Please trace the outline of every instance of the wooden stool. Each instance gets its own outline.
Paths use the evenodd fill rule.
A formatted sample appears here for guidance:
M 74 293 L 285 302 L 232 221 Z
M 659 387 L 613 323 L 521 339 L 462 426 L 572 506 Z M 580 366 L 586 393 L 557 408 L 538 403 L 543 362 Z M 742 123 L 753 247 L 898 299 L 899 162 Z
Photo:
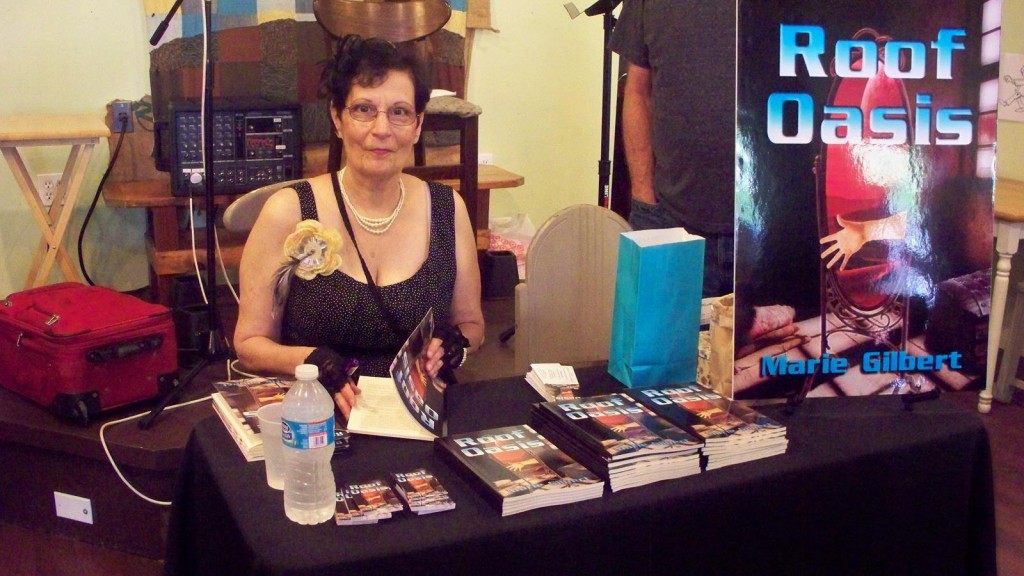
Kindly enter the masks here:
M 1004 352 L 993 391 L 993 398 L 1002 402 L 1009 402 L 1013 395 L 1013 387 L 1016 380 L 1017 370 L 1024 346 L 1024 281 L 1016 285 L 1017 294 L 1011 314 L 1011 321 L 1005 344 Z
M 102 117 L 84 116 L 26 116 L 0 118 L 0 148 L 42 232 L 42 237 L 35 254 L 25 287 L 30 288 L 45 284 L 56 262 L 67 279 L 81 282 L 82 279 L 63 245 L 63 240 L 93 148 L 101 137 L 110 137 L 110 132 Z M 67 162 L 50 206 L 45 207 L 38 195 L 32 177 L 19 153 L 19 147 L 38 146 L 64 146 L 71 145 Z

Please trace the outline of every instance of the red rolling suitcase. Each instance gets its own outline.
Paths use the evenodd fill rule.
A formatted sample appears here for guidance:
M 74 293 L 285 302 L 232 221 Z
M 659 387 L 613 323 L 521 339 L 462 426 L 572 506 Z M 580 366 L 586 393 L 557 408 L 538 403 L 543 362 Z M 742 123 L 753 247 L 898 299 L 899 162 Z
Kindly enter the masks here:
M 35 288 L 12 294 L 0 302 L 0 385 L 49 408 L 58 415 L 86 424 L 99 412 L 155 397 L 171 390 L 177 383 L 177 345 L 171 313 L 168 308 L 105 288 L 68 282 Z

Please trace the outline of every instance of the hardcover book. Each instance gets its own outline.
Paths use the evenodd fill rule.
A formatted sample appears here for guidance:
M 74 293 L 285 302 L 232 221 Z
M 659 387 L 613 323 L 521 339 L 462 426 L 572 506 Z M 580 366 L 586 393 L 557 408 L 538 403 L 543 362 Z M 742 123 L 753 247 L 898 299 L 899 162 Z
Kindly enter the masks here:
M 541 507 L 559 505 L 599 497 L 603 494 L 604 481 L 580 464 L 529 426 L 524 424 L 449 436 L 435 440 L 436 450 L 494 505 L 506 516 Z
M 258 419 L 256 413 L 261 406 L 281 402 L 292 384 L 277 378 L 251 378 L 247 380 L 214 382 L 215 392 L 211 395 L 212 405 L 247 461 L 261 461 L 264 457 Z
M 739 0 L 738 9 L 735 343 L 734 398 L 757 398 L 918 393 L 938 389 L 960 390 L 979 388 L 985 380 L 985 366 L 970 359 L 983 356 L 984 339 L 973 332 L 986 325 L 986 306 L 938 308 L 943 283 L 975 274 L 987 285 L 992 261 L 993 223 L 993 164 L 995 152 L 1000 18 L 998 3 L 975 0 L 907 0 L 902 2 L 785 0 L 771 2 Z M 971 332 L 963 338 L 930 339 L 924 334 L 955 332 L 965 324 Z

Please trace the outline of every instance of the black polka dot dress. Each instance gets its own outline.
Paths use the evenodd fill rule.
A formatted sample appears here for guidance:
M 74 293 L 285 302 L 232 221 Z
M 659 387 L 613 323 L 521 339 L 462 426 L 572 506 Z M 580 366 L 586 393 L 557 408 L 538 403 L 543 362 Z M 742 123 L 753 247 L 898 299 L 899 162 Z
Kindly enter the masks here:
M 402 330 L 401 335 L 394 332 L 372 296 L 368 285 L 339 271 L 309 281 L 293 276 L 282 322 L 282 342 L 288 345 L 329 346 L 343 356 L 357 358 L 361 361 L 360 374 L 374 376 L 388 376 L 390 364 L 398 350 L 432 306 L 436 322 L 446 322 L 449 316 L 456 275 L 453 189 L 435 182 L 429 182 L 430 204 L 430 234 L 428 255 L 422 267 L 411 277 L 399 283 L 378 287 L 385 305 Z M 300 202 L 302 219 L 319 219 L 313 192 L 308 182 L 303 181 L 295 186 Z

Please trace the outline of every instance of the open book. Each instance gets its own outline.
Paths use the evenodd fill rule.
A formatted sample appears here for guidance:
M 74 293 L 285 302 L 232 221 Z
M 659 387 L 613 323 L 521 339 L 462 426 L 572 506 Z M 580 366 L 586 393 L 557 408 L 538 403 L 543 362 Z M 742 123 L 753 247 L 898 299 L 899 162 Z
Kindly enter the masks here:
M 361 392 L 354 407 L 349 416 L 347 429 L 350 433 L 354 433 L 431 441 L 435 438 L 434 434 L 415 419 L 404 404 L 394 380 L 381 377 L 360 376 L 359 383 Z
M 432 309 L 430 309 L 399 351 L 390 367 L 391 379 L 376 377 L 361 376 L 359 382 L 360 394 L 348 420 L 348 432 L 365 434 L 432 441 L 436 437 L 444 435 L 446 419 L 445 410 L 445 391 L 447 384 L 439 378 L 432 378 L 423 367 L 424 353 L 433 336 L 434 324 Z

